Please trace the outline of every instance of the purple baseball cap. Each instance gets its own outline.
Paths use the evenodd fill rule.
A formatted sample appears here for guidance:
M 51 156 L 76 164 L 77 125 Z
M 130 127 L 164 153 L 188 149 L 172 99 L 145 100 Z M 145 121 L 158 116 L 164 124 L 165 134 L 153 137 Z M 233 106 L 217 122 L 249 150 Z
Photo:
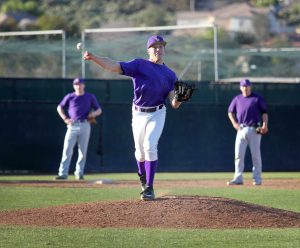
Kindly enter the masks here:
M 245 87 L 251 86 L 251 84 L 250 80 L 246 79 L 242 79 L 240 82 L 240 86 L 247 86 Z
M 73 85 L 80 84 L 84 84 L 85 83 L 83 79 L 81 78 L 75 78 L 73 81 Z
M 159 43 L 163 45 L 164 46 L 168 43 L 164 41 L 163 37 L 156 35 L 153 36 L 151 36 L 148 40 L 147 45 L 147 49 L 151 47 L 155 44 Z

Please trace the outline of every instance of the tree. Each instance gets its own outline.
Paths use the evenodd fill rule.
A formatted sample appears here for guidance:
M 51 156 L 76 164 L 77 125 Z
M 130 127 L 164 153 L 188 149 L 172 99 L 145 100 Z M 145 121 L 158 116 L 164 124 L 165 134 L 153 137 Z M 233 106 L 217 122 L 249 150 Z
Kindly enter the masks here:
M 274 6 L 279 4 L 279 1 L 277 0 L 250 0 L 250 3 L 255 6 L 258 7 L 267 7 L 272 5 Z
M 39 26 L 41 30 L 46 30 L 61 29 L 66 30 L 68 29 L 67 24 L 64 18 L 60 16 L 52 16 L 44 15 L 40 17 L 37 22 L 38 28 Z
M 235 41 L 239 44 L 246 45 L 253 44 L 255 40 L 255 37 L 251 34 L 243 32 L 237 32 L 235 35 Z
M 256 16 L 255 14 L 253 21 L 253 25 L 255 32 L 255 36 L 258 41 L 261 41 L 266 39 L 270 37 L 269 28 L 269 24 L 268 20 L 266 16 L 262 14 L 257 14 Z
M 130 19 L 134 21 L 135 25 L 140 26 L 162 26 L 172 24 L 176 21 L 175 20 L 169 11 L 162 7 L 158 7 L 158 6 L 153 4 L 149 4 L 146 8 L 142 10 L 138 13 L 132 17 Z
M 300 24 L 300 4 L 296 4 L 298 5 L 295 5 L 291 8 L 285 11 L 283 11 L 283 13 L 279 15 L 282 19 L 286 20 L 286 22 L 290 25 L 296 25 Z
M 3 3 L 1 7 L 1 11 L 2 13 L 17 12 L 25 12 L 29 14 L 36 15 L 39 13 L 39 9 L 37 1 L 31 0 L 27 1 L 17 0 L 9 0 L 4 3 Z
M 55 17 L 62 17 L 53 25 L 66 25 L 64 29 L 72 36 L 77 36 L 81 34 L 81 30 L 85 28 L 96 28 L 100 27 L 102 23 L 106 22 L 106 16 L 104 12 L 107 0 L 97 1 L 98 0 L 83 1 L 79 0 L 65 1 L 50 0 L 48 1 L 43 1 L 40 7 L 47 17 L 49 21 L 53 20 L 55 22 Z M 48 25 L 44 22 L 41 22 L 41 28 L 45 30 L 45 25 Z

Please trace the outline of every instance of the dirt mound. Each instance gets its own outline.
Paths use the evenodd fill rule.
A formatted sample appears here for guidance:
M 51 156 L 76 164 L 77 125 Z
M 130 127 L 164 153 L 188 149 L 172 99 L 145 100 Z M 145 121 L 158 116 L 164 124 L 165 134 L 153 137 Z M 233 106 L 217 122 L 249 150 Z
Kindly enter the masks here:
M 29 209 L 13 211 L 4 211 L 0 212 L 0 224 L 17 225 L 44 226 L 92 227 L 118 227 L 171 228 L 249 228 L 268 227 L 272 228 L 293 227 L 300 228 L 300 213 L 265 207 L 225 198 L 213 197 L 191 196 L 164 196 L 152 201 L 146 201 L 136 200 L 104 202 L 59 206 L 35 209 Z

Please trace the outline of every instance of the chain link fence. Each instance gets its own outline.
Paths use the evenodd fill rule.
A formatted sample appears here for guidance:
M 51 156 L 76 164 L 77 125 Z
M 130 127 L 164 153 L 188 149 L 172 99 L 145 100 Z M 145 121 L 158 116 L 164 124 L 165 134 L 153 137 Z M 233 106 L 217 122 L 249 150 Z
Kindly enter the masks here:
M 232 42 L 232 47 L 228 47 L 228 43 L 216 37 L 204 38 L 206 34 L 212 31 L 212 27 L 188 28 L 177 30 L 168 29 L 133 32 L 93 33 L 86 33 L 84 43 L 86 49 L 100 56 L 106 56 L 119 61 L 125 61 L 138 57 L 147 59 L 146 42 L 149 36 L 155 33 L 163 35 L 167 42 L 165 60 L 166 64 L 176 72 L 178 76 L 184 80 L 201 81 L 216 81 L 215 78 L 222 79 L 240 77 L 282 77 L 295 78 L 299 76 L 300 66 L 300 48 L 290 47 L 259 48 L 250 46 L 244 48 Z M 76 48 L 76 43 L 81 42 L 81 38 L 63 38 L 61 34 L 25 35 L 5 36 L 0 34 L 0 77 L 41 78 L 71 78 L 79 76 L 98 79 L 117 79 L 125 77 L 106 72 L 91 62 L 86 62 L 82 62 L 82 54 Z M 214 38 L 218 42 L 215 48 Z M 217 58 L 215 52 L 216 47 L 218 49 Z M 84 63 L 84 72 L 82 68 Z

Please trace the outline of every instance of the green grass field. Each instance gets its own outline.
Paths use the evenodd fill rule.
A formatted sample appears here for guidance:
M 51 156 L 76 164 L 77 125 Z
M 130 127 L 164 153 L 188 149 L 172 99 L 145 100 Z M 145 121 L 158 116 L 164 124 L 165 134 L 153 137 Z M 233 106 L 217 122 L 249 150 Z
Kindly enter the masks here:
M 293 228 L 275 229 L 269 228 L 253 229 L 181 229 L 101 228 L 55 228 L 11 226 L 0 226 L 0 247 L 103 247 L 223 247 L 300 247 L 300 228 Z M 0 211 L 27 208 L 45 207 L 53 205 L 59 205 L 89 202 L 96 202 L 110 200 L 116 200 L 137 199 L 140 189 L 122 187 L 116 188 L 65 188 L 31 187 L 27 186 L 22 187 L 14 186 L 0 186 Z M 215 188 L 167 188 L 158 188 L 157 193 L 168 191 L 168 194 L 217 196 L 235 199 L 266 206 L 300 212 L 300 189 L 292 189 L 288 190 L 256 187 L 224 187 Z M 224 186 L 226 181 L 232 177 L 232 173 L 157 173 L 156 180 L 224 180 Z M 86 180 L 95 180 L 101 178 L 107 178 L 115 180 L 137 180 L 136 174 L 95 174 L 86 176 Z M 0 181 L 52 180 L 53 176 L 0 176 Z M 300 172 L 292 173 L 263 173 L 264 179 L 300 179 Z M 250 180 L 252 175 L 246 172 L 245 179 Z

